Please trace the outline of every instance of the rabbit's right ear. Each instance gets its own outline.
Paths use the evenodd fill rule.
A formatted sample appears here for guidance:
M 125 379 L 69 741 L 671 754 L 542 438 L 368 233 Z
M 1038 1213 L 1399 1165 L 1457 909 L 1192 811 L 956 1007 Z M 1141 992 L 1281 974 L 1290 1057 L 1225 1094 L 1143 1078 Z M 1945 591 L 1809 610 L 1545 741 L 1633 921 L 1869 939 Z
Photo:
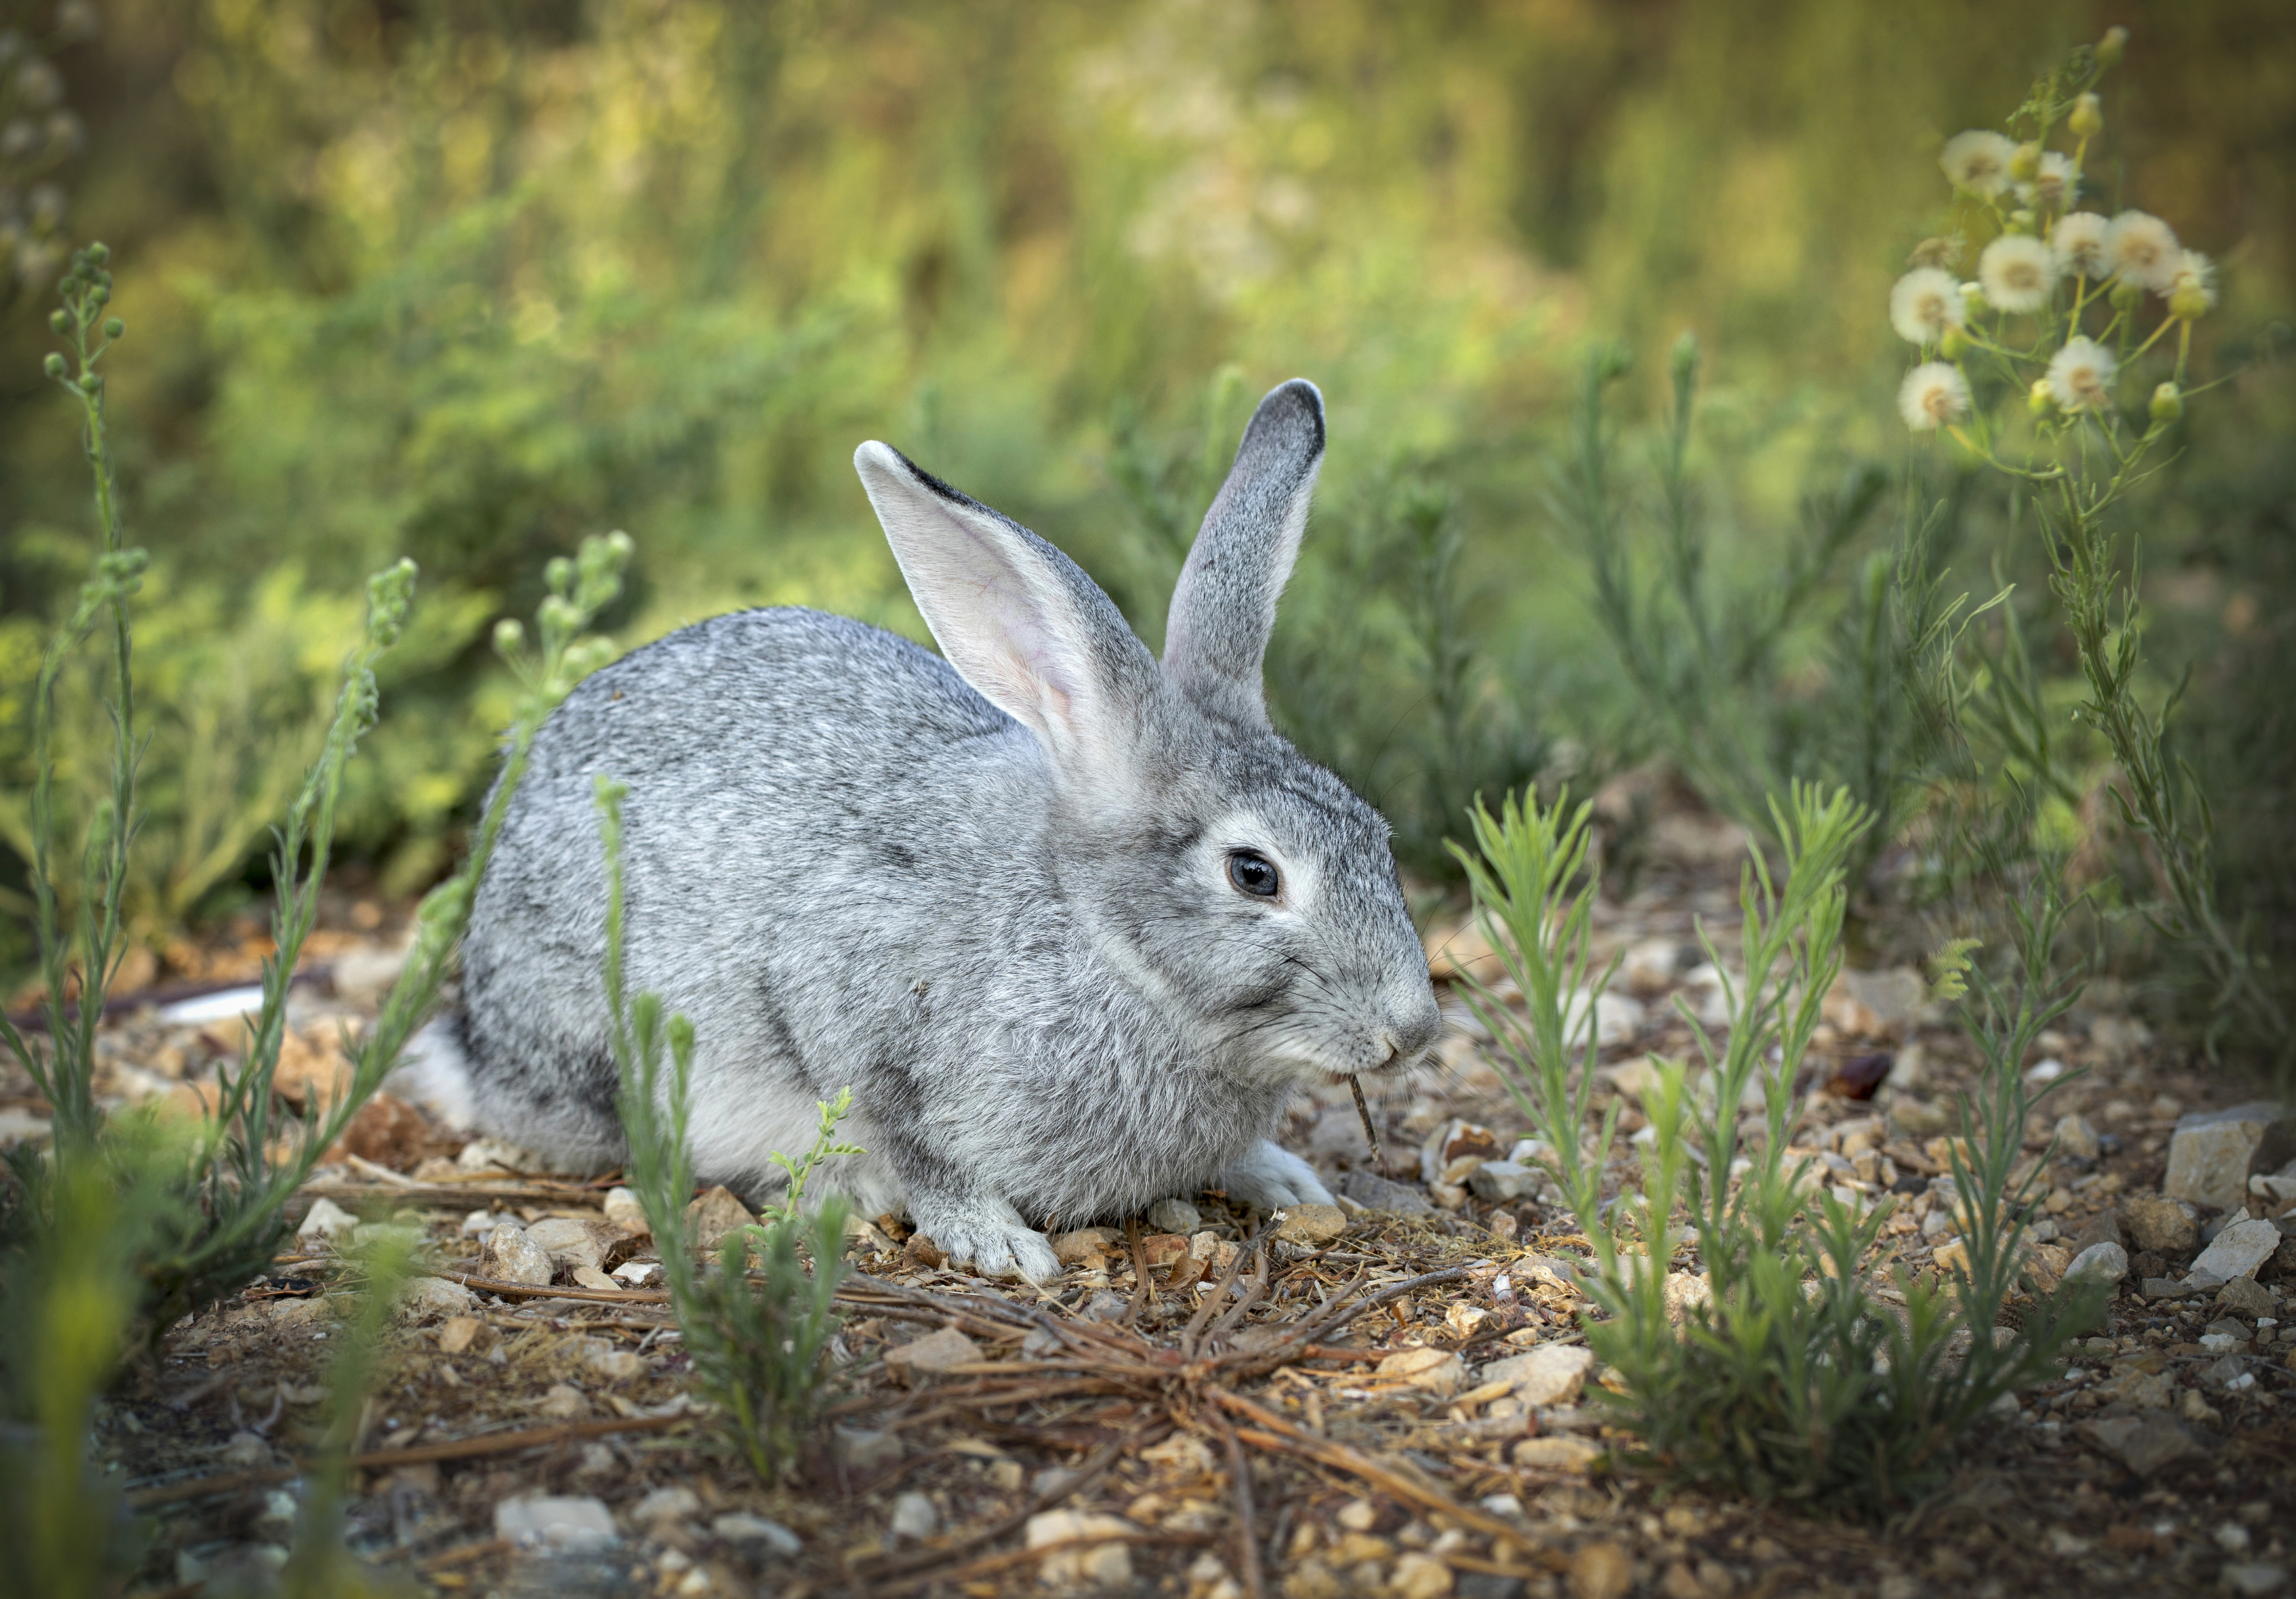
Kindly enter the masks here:
M 1297 557 L 1326 439 L 1321 392 L 1308 381 L 1294 378 L 1265 396 L 1245 430 L 1230 473 L 1209 509 L 1178 579 L 1167 621 L 1164 669 L 1192 701 L 1245 726 L 1267 726 L 1262 688 L 1263 660 L 1280 595 Z
M 857 450 L 855 466 L 921 613 L 948 661 L 974 689 L 1036 734 L 1063 778 L 1105 777 L 1121 767 L 1142 725 L 1144 708 L 1160 688 L 1157 665 L 1111 602 L 1071 560 L 1046 540 L 919 469 L 888 445 L 870 440 Z

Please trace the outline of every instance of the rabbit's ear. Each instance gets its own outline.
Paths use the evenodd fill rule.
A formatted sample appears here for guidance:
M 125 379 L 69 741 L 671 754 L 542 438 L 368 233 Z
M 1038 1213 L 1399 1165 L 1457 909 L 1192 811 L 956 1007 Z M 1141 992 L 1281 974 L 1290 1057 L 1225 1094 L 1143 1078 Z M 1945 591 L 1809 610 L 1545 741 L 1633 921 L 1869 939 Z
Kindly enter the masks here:
M 1231 472 L 1203 520 L 1177 584 L 1168 618 L 1163 668 L 1185 693 L 1204 708 L 1249 726 L 1266 726 L 1261 669 L 1277 602 L 1296 559 L 1326 439 L 1321 395 L 1312 382 L 1297 378 L 1274 390 L 1263 399 L 1247 427 Z
M 1107 774 L 1136 740 L 1146 702 L 1160 691 L 1156 663 L 1111 602 L 1072 561 L 1046 540 L 934 478 L 882 442 L 861 445 L 854 463 L 914 598 L 946 658 L 975 690 L 1035 733 L 1065 777 Z

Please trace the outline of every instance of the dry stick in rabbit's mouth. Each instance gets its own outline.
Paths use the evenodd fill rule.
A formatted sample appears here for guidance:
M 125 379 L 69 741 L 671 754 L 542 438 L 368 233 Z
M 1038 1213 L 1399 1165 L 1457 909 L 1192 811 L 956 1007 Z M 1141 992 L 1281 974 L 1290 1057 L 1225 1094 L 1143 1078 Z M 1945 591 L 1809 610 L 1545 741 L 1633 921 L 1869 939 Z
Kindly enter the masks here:
M 1359 1116 L 1376 1168 L 1384 1169 L 1384 1158 L 1372 1117 L 1357 1076 L 1349 1074 L 1348 1079 Z

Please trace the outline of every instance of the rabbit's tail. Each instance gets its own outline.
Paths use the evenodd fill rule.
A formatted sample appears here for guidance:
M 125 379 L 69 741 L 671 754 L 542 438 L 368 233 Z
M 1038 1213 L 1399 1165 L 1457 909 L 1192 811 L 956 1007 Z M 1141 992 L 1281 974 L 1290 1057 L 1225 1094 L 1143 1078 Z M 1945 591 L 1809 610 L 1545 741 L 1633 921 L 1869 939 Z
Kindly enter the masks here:
M 447 1009 L 417 1031 L 408 1042 L 397 1066 L 385 1083 L 387 1092 L 418 1105 L 456 1133 L 473 1130 L 478 1119 L 470 1059 L 463 1031 L 463 1015 L 458 1004 Z

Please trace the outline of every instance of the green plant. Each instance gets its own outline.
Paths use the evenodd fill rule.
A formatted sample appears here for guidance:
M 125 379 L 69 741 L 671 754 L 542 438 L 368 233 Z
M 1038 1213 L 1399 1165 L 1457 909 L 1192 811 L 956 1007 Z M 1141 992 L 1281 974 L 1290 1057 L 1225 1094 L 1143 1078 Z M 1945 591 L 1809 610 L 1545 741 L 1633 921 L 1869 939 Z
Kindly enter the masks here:
M 1685 332 L 1675 344 L 1670 365 L 1672 406 L 1651 452 L 1653 483 L 1641 495 L 1622 477 L 1605 411 L 1605 392 L 1630 366 L 1622 348 L 1599 347 L 1587 359 L 1569 441 L 1546 504 L 1588 564 L 1594 613 L 1660 746 L 1715 807 L 1758 834 L 1771 824 L 1769 798 L 1799 779 L 1841 781 L 1880 824 L 1862 833 L 1850 862 L 1853 882 L 1919 800 L 1915 732 L 1898 711 L 1906 648 L 1890 560 L 1877 553 L 1861 567 L 1835 619 L 1821 691 L 1814 694 L 1791 686 L 1792 645 L 1834 604 L 1833 580 L 1885 491 L 1884 475 L 1867 467 L 1850 470 L 1840 488 L 1804 497 L 1802 537 L 1788 546 L 1783 570 L 1726 591 L 1714 575 L 1704 493 L 1691 467 L 1702 357 L 1696 339 Z M 1630 529 L 1645 512 L 1656 536 L 1637 538 Z
M 1589 980 L 1594 876 L 1587 867 L 1589 805 L 1517 803 L 1475 816 L 1476 853 L 1461 850 L 1484 931 L 1526 1002 L 1518 1013 L 1478 982 L 1471 1001 L 1498 1042 L 1511 1090 L 1547 1144 L 1546 1161 L 1595 1253 L 1584 1285 L 1600 1315 L 1587 1325 L 1588 1344 L 1624 1378 L 1623 1420 L 1656 1456 L 1685 1477 L 1839 1511 L 1882 1513 L 1945 1472 L 1955 1439 L 1999 1398 L 2043 1378 L 2062 1340 L 2099 1308 L 2095 1286 L 2076 1282 L 2034 1307 L 2005 1339 L 1992 1331 L 2020 1270 L 2021 1208 L 2039 1168 L 2012 1176 L 2033 1097 L 2019 1075 L 2023 1050 L 2078 989 L 2047 981 L 2046 963 L 2065 907 L 2053 893 L 2026 914 L 2023 980 L 2013 996 L 1983 977 L 1971 1028 L 1986 1057 L 1981 1091 L 1964 1107 L 1972 1152 L 1953 1158 L 1965 1259 L 1940 1285 L 1898 1274 L 1888 1301 L 1867 1263 L 1888 1211 L 1824 1191 L 1809 1157 L 1792 1150 L 1795 1078 L 1840 963 L 1848 865 L 1870 819 L 1847 795 L 1799 784 L 1772 816 L 1784 865 L 1777 878 L 1757 849 L 1742 874 L 1740 970 L 1734 977 L 1710 941 L 1706 953 L 1724 974 L 1728 1029 L 1718 1043 L 1685 1006 L 1703 1068 L 1694 1084 L 1684 1062 L 1652 1060 L 1638 1174 L 1605 1203 L 1605 1168 L 1617 1130 L 1614 1103 L 1588 1138 L 1595 1054 L 1590 1017 L 1608 972 Z M 1695 1250 L 1703 1278 L 1669 1274 L 1682 1248 Z M 1742 1128 L 1740 1119 L 1758 1094 L 1759 1117 Z
M 2212 812 L 2192 767 L 2173 751 L 2172 726 L 2183 690 L 2152 684 L 2143 646 L 2140 535 L 2120 513 L 2185 414 L 2194 325 L 2217 304 L 2216 269 L 2205 256 L 2182 247 L 2165 221 L 2131 209 L 2112 217 L 2080 209 L 2084 165 L 2104 125 L 2096 86 L 2112 55 L 2083 45 L 2035 85 L 2001 131 L 1969 129 L 1948 143 L 1941 161 L 1956 192 L 1946 233 L 1926 242 L 1890 296 L 1892 324 L 1924 357 L 1901 384 L 1898 408 L 1908 429 L 2006 481 L 2015 507 L 2031 510 L 2048 562 L 2049 586 L 2088 693 L 2076 717 L 2108 749 L 2117 772 L 2110 789 L 2121 824 L 2145 844 L 2151 882 L 2128 885 L 2154 929 L 2197 961 L 2209 983 L 2202 1041 L 2212 1057 L 2227 1034 L 2254 1046 L 2285 1073 L 2296 1068 L 2296 1018 L 2283 1003 L 2252 931 L 2220 909 Z M 2027 771 L 2047 775 L 2046 748 L 2008 740 Z M 2142 401 L 2124 399 L 2128 380 L 2149 364 L 2158 381 Z M 1946 267 L 1974 264 L 1974 288 L 1957 287 Z M 2149 333 L 2143 331 L 2150 299 L 2161 302 Z M 2042 734 L 2046 724 L 2030 713 L 2021 723 Z M 2175 332 L 2173 363 L 2162 340 Z
M 819 1106 L 820 1119 L 813 1145 L 798 1160 L 773 1153 L 787 1179 L 782 1201 L 764 1210 L 760 1223 L 726 1236 L 713 1262 L 700 1260 L 684 1206 L 694 1183 L 687 1145 L 688 1081 L 694 1033 L 683 1013 L 663 1014 L 660 995 L 627 996 L 622 977 L 623 907 L 620 807 L 627 789 L 602 774 L 595 789 L 609 888 L 603 980 L 613 1025 L 612 1046 L 621 1082 L 617 1102 L 628 1147 L 627 1178 L 646 1213 L 697 1386 L 721 1411 L 731 1442 L 760 1476 L 770 1480 L 794 1464 L 824 1382 L 824 1353 L 838 1325 L 833 1311 L 835 1292 L 847 1269 L 841 1250 L 846 1203 L 832 1196 L 808 1216 L 803 1209 L 805 1184 L 823 1160 L 864 1152 L 835 1138 L 837 1123 L 851 1108 L 850 1088 Z
M 221 1073 L 217 1107 L 164 1178 L 169 1198 L 138 1265 L 152 1328 L 250 1278 L 270 1259 L 285 1231 L 284 1204 L 388 1072 L 437 993 L 533 737 L 548 710 L 606 648 L 579 630 L 617 592 L 630 543 L 619 535 L 586 544 L 580 561 L 553 562 L 536 658 L 518 662 L 526 693 L 510 730 L 504 775 L 463 867 L 423 899 L 408 964 L 353 1054 L 354 1070 L 344 1093 L 291 1128 L 280 1125 L 270 1088 L 284 1032 L 287 984 L 316 919 L 346 767 L 380 712 L 373 668 L 402 632 L 414 594 L 414 568 L 402 561 L 370 579 L 365 637 L 346 663 L 324 745 L 276 833 L 275 954 L 265 964 L 263 997 L 237 1068 Z M 53 327 L 71 342 L 76 366 L 55 354 L 45 367 L 81 406 L 102 546 L 78 607 L 44 659 L 35 693 L 34 788 L 29 808 L 35 927 L 45 984 L 45 1042 L 0 1018 L 4 1040 L 53 1108 L 56 1170 L 112 1162 L 94 1089 L 100 1006 L 127 944 L 122 903 L 137 831 L 140 757 L 130 606 L 145 555 L 124 544 L 100 362 L 125 325 L 109 312 L 108 251 L 100 243 L 76 256 Z M 101 627 L 110 641 L 111 781 L 104 804 L 86 827 L 77 914 L 65 920 L 55 888 L 54 685 L 68 656 Z M 514 655 L 524 636 L 506 623 L 496 642 Z M 119 1175 L 141 1182 L 159 1168 L 142 1161 Z

